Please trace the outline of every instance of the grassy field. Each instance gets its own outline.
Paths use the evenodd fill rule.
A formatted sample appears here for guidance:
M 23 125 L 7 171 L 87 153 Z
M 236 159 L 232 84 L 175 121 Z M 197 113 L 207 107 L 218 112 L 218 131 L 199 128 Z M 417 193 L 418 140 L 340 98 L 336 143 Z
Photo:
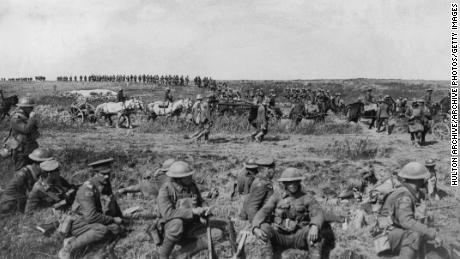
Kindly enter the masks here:
M 207 200 L 208 204 L 218 206 L 217 215 L 234 217 L 237 232 L 250 226 L 237 218 L 242 203 L 241 196 L 230 200 L 229 193 L 236 171 L 243 167 L 243 162 L 250 157 L 272 156 L 277 162 L 277 178 L 284 168 L 292 166 L 302 169 L 307 179 L 303 183 L 305 189 L 314 193 L 324 208 L 342 215 L 352 215 L 361 205 L 353 201 L 337 203 L 333 196 L 345 189 L 349 180 L 357 178 L 361 169 L 373 166 L 378 178 L 383 178 L 409 161 L 423 161 L 429 158 L 436 159 L 438 166 L 440 187 L 450 195 L 436 205 L 459 204 L 460 190 L 449 187 L 449 146 L 447 141 L 435 141 L 430 134 L 426 137 L 429 145 L 417 148 L 411 146 L 409 136 L 402 131 L 392 135 L 379 134 L 360 124 L 348 124 L 340 117 L 332 116 L 320 124 L 305 122 L 297 128 L 291 128 L 287 122 L 272 123 L 265 143 L 247 142 L 251 129 L 244 117 L 231 117 L 217 118 L 208 144 L 200 144 L 184 139 L 183 135 L 195 131 L 194 126 L 180 120 L 171 122 L 164 119 L 148 123 L 142 114 L 135 116 L 135 129 L 117 129 L 106 126 L 102 123 L 78 125 L 64 125 L 57 119 L 73 100 L 61 96 L 68 90 L 98 88 L 115 90 L 121 85 L 106 83 L 59 83 L 53 82 L 22 84 L 0 83 L 6 96 L 14 94 L 22 95 L 29 93 L 39 99 L 42 137 L 38 140 L 41 146 L 51 148 L 63 165 L 62 174 L 68 178 L 76 174 L 80 180 L 90 176 L 85 168 L 88 162 L 110 156 L 116 159 L 112 183 L 115 188 L 136 183 L 145 170 L 151 170 L 164 160 L 171 157 L 191 162 L 196 170 L 195 178 L 202 191 L 210 191 L 211 186 L 219 189 L 219 197 Z M 394 96 L 422 96 L 427 88 L 436 89 L 435 96 L 436 101 L 448 88 L 447 82 L 354 79 L 356 80 L 325 80 L 280 82 L 268 81 L 232 81 L 227 83 L 232 87 L 243 89 L 248 87 L 280 90 L 284 87 L 322 87 L 347 93 L 347 98 L 352 99 L 365 87 L 370 86 L 376 89 L 377 95 L 390 93 Z M 0 258 L 53 258 L 62 245 L 61 240 L 54 236 L 46 238 L 33 229 L 36 224 L 53 220 L 51 212 L 45 211 L 32 216 L 14 215 L 0 219 Z M 109 246 L 100 245 L 76 255 L 77 257 L 93 258 L 99 255 L 117 255 L 112 258 L 155 258 L 156 249 L 145 232 L 149 221 L 130 223 L 128 235 Z M 366 216 L 367 224 L 360 229 L 350 225 L 347 230 L 340 224 L 335 223 L 331 226 L 335 235 L 335 242 L 330 253 L 330 258 L 341 258 L 341 254 L 348 249 L 354 250 L 368 258 L 375 258 L 369 233 L 373 220 L 372 216 Z M 447 239 L 453 239 L 460 236 L 459 208 L 446 208 L 436 213 L 435 222 Z M 140 97 L 145 103 L 162 99 L 163 87 L 138 85 L 123 86 L 127 95 Z M 139 204 L 148 210 L 154 207 L 153 201 L 137 195 L 128 195 L 120 199 L 122 210 Z M 7 160 L 0 160 L 0 187 L 4 187 L 13 174 L 11 162 Z M 173 88 L 173 96 L 191 97 L 206 90 L 191 88 Z M 247 258 L 258 258 L 259 243 L 250 235 L 247 245 Z M 219 258 L 230 258 L 229 243 L 225 242 L 217 247 Z M 0 138 L 8 134 L 6 122 L 1 122 Z

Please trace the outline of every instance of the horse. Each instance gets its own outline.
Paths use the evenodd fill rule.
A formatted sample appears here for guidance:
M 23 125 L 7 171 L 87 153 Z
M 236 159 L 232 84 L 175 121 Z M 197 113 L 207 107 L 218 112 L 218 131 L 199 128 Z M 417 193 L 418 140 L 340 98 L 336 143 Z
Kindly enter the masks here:
M 12 106 L 16 105 L 18 102 L 18 97 L 19 96 L 15 95 L 5 98 L 4 99 L 2 94 L 2 99 L 0 105 L 0 121 L 2 121 L 6 116 L 10 116 L 9 112 Z
M 180 99 L 174 102 L 165 104 L 163 101 L 158 101 L 151 103 L 150 102 L 147 106 L 146 112 L 148 117 L 148 120 L 152 119 L 153 122 L 158 116 L 163 116 L 172 117 L 179 116 L 182 112 L 186 112 L 189 111 L 192 106 L 192 102 L 190 98 L 186 98 L 184 99 Z
M 113 123 L 111 117 L 117 114 L 117 120 L 116 129 L 121 124 L 120 119 L 127 120 L 129 128 L 132 128 L 130 116 L 131 114 L 136 112 L 137 109 L 143 111 L 144 107 L 143 102 L 138 99 L 130 99 L 123 102 L 113 102 L 103 103 L 97 106 L 95 112 L 97 118 L 105 117 L 103 118 L 109 121 L 110 125 Z

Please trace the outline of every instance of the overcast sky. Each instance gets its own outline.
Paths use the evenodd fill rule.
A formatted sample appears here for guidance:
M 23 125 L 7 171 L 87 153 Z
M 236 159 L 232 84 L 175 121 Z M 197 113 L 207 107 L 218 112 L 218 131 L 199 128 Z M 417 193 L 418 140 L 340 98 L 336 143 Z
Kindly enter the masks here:
M 442 0 L 225 0 L 77 0 L 0 0 L 0 77 L 44 75 L 53 80 L 58 75 L 76 75 L 94 73 L 104 74 L 131 73 L 208 75 L 218 79 L 316 79 L 365 77 L 370 78 L 435 79 L 447 80 L 449 75 L 450 29 L 450 1 Z

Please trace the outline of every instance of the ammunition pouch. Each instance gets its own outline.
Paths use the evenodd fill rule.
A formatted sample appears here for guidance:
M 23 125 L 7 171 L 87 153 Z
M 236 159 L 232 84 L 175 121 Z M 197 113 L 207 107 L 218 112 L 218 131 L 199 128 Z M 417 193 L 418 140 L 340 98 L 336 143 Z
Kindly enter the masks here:
M 153 242 L 156 246 L 160 246 L 163 242 L 164 238 L 164 227 L 165 223 L 164 220 L 160 219 L 155 219 L 152 224 L 150 228 L 149 227 L 150 233 L 148 234 L 150 234 L 153 240 Z

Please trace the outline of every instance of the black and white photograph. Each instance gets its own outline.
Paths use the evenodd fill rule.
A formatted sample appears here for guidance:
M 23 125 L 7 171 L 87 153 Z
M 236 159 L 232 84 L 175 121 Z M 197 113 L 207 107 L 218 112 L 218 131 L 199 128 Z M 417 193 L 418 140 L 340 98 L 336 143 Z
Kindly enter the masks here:
M 417 259 L 460 259 L 460 189 L 458 185 L 458 121 L 459 3 L 444 0 L 251 0 L 0 0 L 0 258 L 13 259 L 368 259 L 386 258 Z

